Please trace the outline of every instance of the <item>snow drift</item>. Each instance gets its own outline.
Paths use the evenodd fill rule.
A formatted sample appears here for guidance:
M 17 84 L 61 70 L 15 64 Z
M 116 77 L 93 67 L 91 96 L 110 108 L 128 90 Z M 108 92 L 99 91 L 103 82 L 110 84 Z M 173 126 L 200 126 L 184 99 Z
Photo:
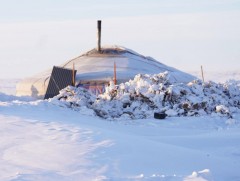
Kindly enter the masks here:
M 164 112 L 169 116 L 190 116 L 205 115 L 209 114 L 213 115 L 226 116 L 231 118 L 233 113 L 239 112 L 240 108 L 240 89 L 239 82 L 235 81 L 227 82 L 223 84 L 211 82 L 203 83 L 199 80 L 195 80 L 187 84 L 174 82 L 171 78 L 171 73 L 166 72 L 152 75 L 146 74 L 137 74 L 134 79 L 127 82 L 123 83 L 116 87 L 111 84 L 106 88 L 106 92 L 96 97 L 85 89 L 72 87 L 70 86 L 60 91 L 59 95 L 49 100 L 51 102 L 58 105 L 71 108 L 75 110 L 84 112 L 88 109 L 88 113 L 97 115 L 105 119 L 140 119 L 153 117 L 154 112 Z
M 85 89 L 69 87 L 61 91 L 60 95 L 51 100 L 43 100 L 31 101 L 0 93 L 0 139 L 1 143 L 0 150 L 0 181 L 21 181 L 25 180 L 34 181 L 50 180 L 75 181 L 81 180 L 90 181 L 95 180 L 104 181 L 108 180 L 121 181 L 154 181 L 158 180 L 165 181 L 204 181 L 213 181 L 240 180 L 239 167 L 240 144 L 239 140 L 240 134 L 239 106 L 236 104 L 235 110 L 230 109 L 231 99 L 238 102 L 239 92 L 239 82 L 235 81 L 219 84 L 211 82 L 206 84 L 196 81 L 186 85 L 172 83 L 168 78 L 169 74 L 165 73 L 160 75 L 140 75 L 116 88 L 112 85 L 108 87 L 106 93 L 98 97 L 93 95 Z M 121 121 L 105 121 L 96 116 L 87 116 L 95 113 L 94 108 L 98 102 L 104 102 L 102 110 L 106 110 L 107 106 L 115 105 L 110 101 L 115 101 L 118 106 L 128 98 L 125 94 L 133 92 L 142 93 L 150 98 L 164 92 L 171 87 L 179 88 L 186 87 L 187 93 L 192 95 L 192 99 L 200 92 L 199 97 L 210 96 L 214 97 L 215 103 L 220 101 L 221 105 L 217 104 L 216 109 L 212 111 L 213 116 L 169 117 L 165 120 L 145 119 L 125 120 L 123 115 L 118 118 L 112 118 L 110 111 L 107 119 L 121 119 Z M 229 114 L 224 113 L 227 109 L 231 110 Z M 130 103 L 138 102 L 134 100 L 130 99 Z M 159 83 L 152 84 L 152 82 L 159 81 Z M 150 93 L 153 89 L 157 93 Z M 186 94 L 181 97 L 188 98 Z M 60 106 L 52 105 L 53 102 Z M 132 106 L 126 104 L 126 108 Z M 143 103 L 148 99 L 144 98 Z M 162 89 L 158 88 L 162 84 Z M 229 119 L 230 115 L 234 119 Z

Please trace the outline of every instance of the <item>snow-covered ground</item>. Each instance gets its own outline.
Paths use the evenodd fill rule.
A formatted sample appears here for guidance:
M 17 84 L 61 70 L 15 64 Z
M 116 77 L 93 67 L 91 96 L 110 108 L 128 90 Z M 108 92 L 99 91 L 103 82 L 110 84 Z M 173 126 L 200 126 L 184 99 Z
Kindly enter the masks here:
M 26 97 L 20 98 L 0 93 L 0 180 L 9 181 L 68 180 L 99 181 L 103 180 L 120 181 L 186 181 L 240 181 L 240 114 L 233 114 L 233 120 L 226 117 L 205 115 L 200 117 L 167 117 L 164 121 L 151 118 L 145 119 L 110 121 L 91 115 L 90 110 L 74 111 L 68 108 L 57 106 L 47 101 L 35 101 Z M 5 83 L 6 87 L 12 87 Z
M 0 93 L 4 93 L 10 95 L 15 95 L 16 93 L 16 84 L 21 80 L 19 79 L 0 79 Z

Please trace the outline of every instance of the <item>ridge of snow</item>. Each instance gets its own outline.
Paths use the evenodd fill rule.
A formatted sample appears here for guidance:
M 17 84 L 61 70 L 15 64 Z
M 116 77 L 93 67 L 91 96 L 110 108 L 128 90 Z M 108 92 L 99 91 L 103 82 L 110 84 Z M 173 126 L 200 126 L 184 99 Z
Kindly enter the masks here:
M 156 112 L 164 112 L 170 116 L 202 116 L 208 114 L 214 116 L 224 116 L 231 118 L 233 114 L 240 113 L 240 84 L 237 82 L 228 82 L 224 84 L 218 84 L 213 82 L 203 83 L 198 80 L 193 81 L 188 84 L 176 83 L 170 78 L 171 74 L 167 72 L 151 75 L 146 74 L 144 75 L 140 74 L 136 75 L 134 79 L 127 82 L 123 83 L 116 87 L 111 83 L 106 89 L 105 93 L 101 94 L 97 97 L 96 97 L 82 88 L 68 87 L 59 92 L 61 93 L 48 101 L 52 102 L 52 103 L 77 110 L 82 111 L 82 107 L 92 110 L 91 115 L 93 115 L 93 110 L 97 116 L 107 119 L 137 119 L 152 118 L 155 111 Z

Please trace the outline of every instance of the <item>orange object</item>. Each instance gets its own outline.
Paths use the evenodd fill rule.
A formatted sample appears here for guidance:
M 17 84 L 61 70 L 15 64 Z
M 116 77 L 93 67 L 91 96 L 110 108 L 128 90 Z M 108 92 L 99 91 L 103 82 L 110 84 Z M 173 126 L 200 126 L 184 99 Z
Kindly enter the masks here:
M 116 72 L 116 63 L 114 61 L 114 84 L 117 85 L 117 81 Z

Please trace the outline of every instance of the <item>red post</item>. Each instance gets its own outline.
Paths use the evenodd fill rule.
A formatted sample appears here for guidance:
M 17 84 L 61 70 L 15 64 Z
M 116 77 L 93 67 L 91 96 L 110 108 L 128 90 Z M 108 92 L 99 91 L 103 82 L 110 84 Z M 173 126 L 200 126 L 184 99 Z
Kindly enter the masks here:
M 117 85 L 117 81 L 116 72 L 116 63 L 114 61 L 114 84 Z

